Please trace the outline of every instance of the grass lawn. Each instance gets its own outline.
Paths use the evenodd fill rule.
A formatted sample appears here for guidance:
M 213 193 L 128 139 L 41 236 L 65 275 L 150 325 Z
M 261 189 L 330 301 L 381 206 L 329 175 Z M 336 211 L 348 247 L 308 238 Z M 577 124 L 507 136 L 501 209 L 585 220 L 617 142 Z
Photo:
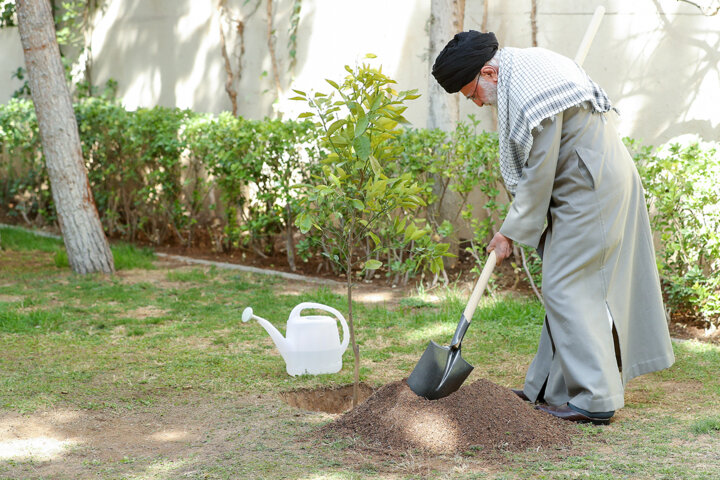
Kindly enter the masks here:
M 354 440 L 313 441 L 311 433 L 337 416 L 292 408 L 283 402 L 279 393 L 295 389 L 350 384 L 352 377 L 352 352 L 345 352 L 343 371 L 333 375 L 290 377 L 268 334 L 255 322 L 240 323 L 241 311 L 247 306 L 282 329 L 291 308 L 301 301 L 317 301 L 347 312 L 343 291 L 273 277 L 160 262 L 149 252 L 122 245 L 115 247 L 117 274 L 80 276 L 70 272 L 59 241 L 0 228 L 0 469 L 0 479 L 255 479 L 542 479 L 720 479 L 720 346 L 689 341 L 673 343 L 678 362 L 670 369 L 633 380 L 626 389 L 626 404 L 609 427 L 577 426 L 579 434 L 572 449 L 514 454 L 498 451 L 493 460 L 470 451 L 456 456 L 430 456 L 408 451 L 389 456 L 353 448 Z M 365 296 L 361 284 L 354 309 L 362 358 L 361 380 L 375 387 L 408 376 L 430 339 L 450 339 L 467 298 L 462 288 L 434 291 L 437 299 L 415 291 L 377 290 Z M 463 357 L 476 367 L 467 382 L 482 378 L 510 388 L 522 385 L 526 368 L 534 353 L 541 326 L 542 306 L 532 299 L 520 299 L 499 293 L 482 301 L 464 341 Z

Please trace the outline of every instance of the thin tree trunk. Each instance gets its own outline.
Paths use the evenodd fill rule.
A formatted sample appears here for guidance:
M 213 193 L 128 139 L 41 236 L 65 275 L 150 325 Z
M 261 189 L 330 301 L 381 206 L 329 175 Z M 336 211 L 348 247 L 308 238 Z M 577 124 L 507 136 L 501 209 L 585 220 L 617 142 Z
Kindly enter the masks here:
M 455 35 L 463 30 L 465 7 L 465 0 L 431 0 L 431 15 L 429 29 L 429 70 L 431 70 L 436 58 L 445 46 Z M 429 83 L 428 87 L 429 105 L 427 124 L 428 129 L 437 128 L 447 132 L 454 131 L 459 121 L 459 105 L 460 95 L 450 95 L 443 89 L 433 76 L 429 74 Z M 456 195 L 452 195 L 437 201 L 439 217 L 447 219 L 457 203 Z M 446 267 L 452 267 L 456 262 L 458 251 L 458 239 L 453 237 L 450 241 L 450 253 L 456 254 L 456 257 L 445 257 L 443 261 Z M 436 194 L 440 190 L 442 180 L 436 176 L 434 190 Z M 397 283 L 398 277 L 393 281 Z
M 347 269 L 346 273 L 347 283 L 348 311 L 348 322 L 350 333 L 350 338 L 354 356 L 354 377 L 352 403 L 354 409 L 357 406 L 359 398 L 359 368 L 360 364 L 359 360 L 360 356 L 359 351 L 359 347 L 356 342 L 352 309 L 352 260 L 352 250 L 347 260 Z
M 295 254 L 293 236 L 293 218 L 291 208 L 289 202 L 286 206 L 286 246 L 287 258 L 291 271 L 296 272 Z
M 273 0 L 267 0 L 267 40 L 271 61 L 273 76 L 278 98 L 282 92 L 278 66 L 275 48 L 275 40 L 273 32 Z
M 223 19 L 225 8 L 225 0 L 220 0 L 218 6 L 219 17 L 218 21 L 221 50 L 224 62 L 226 73 L 226 78 L 225 89 L 231 102 L 233 116 L 238 117 L 238 112 L 237 91 L 234 86 L 236 78 L 236 74 L 233 70 L 227 47 L 223 25 Z
M 538 47 L 537 36 L 538 31 L 537 24 L 537 0 L 531 0 L 531 35 L 532 47 Z
M 484 0 L 483 15 L 483 17 L 481 27 L 481 31 L 483 32 L 487 32 L 488 16 L 489 4 L 489 0 Z
M 429 60 L 429 69 L 431 69 L 437 56 L 451 38 L 463 29 L 465 5 L 465 0 L 431 0 L 431 6 Z M 459 95 L 448 95 L 431 74 L 429 77 L 429 111 L 427 125 L 428 129 L 439 128 L 445 131 L 453 131 L 459 119 Z
M 19 31 L 23 48 L 31 92 L 35 108 L 55 205 L 71 268 L 77 273 L 105 272 L 111 274 L 114 270 L 112 254 L 103 230 L 88 181 L 87 173 L 83 160 L 77 125 L 70 94 L 65 78 L 56 37 L 50 3 L 46 0 L 18 0 L 16 4 Z

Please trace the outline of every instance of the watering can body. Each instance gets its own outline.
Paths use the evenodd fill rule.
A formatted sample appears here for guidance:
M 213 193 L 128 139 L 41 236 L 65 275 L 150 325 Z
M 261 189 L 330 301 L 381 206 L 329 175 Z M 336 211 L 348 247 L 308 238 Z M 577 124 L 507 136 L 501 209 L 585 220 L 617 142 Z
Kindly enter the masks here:
M 288 319 L 285 337 L 269 322 L 252 314 L 252 309 L 247 308 L 243 314 L 243 321 L 255 318 L 265 329 L 270 335 L 286 363 L 287 373 L 292 376 L 306 374 L 321 374 L 336 373 L 342 369 L 342 356 L 347 348 L 349 339 L 349 331 L 346 321 L 340 312 L 333 308 L 322 304 L 305 302 L 298 305 L 292 310 Z M 322 310 L 333 314 L 335 316 L 319 315 L 300 315 L 304 309 Z M 343 339 L 341 343 L 337 326 L 339 320 L 343 330 Z

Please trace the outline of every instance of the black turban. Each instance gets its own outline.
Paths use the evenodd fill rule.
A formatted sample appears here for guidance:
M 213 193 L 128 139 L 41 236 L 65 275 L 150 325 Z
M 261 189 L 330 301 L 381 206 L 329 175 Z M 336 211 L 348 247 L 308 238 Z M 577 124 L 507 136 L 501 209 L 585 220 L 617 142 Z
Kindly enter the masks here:
M 493 57 L 498 48 L 498 40 L 493 32 L 483 33 L 473 30 L 456 34 L 439 54 L 433 66 L 432 74 L 441 86 L 449 93 L 457 92 L 476 77 L 485 63 Z

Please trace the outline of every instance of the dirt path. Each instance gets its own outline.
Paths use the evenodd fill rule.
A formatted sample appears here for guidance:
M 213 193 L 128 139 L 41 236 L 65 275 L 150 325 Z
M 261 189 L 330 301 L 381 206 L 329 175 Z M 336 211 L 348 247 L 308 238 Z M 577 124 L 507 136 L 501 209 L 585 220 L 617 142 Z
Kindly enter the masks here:
M 245 436 L 247 417 L 238 413 L 265 403 L 276 404 L 277 400 L 273 398 L 245 397 L 231 400 L 180 394 L 161 399 L 154 406 L 118 412 L 109 409 L 97 410 L 71 410 L 65 409 L 37 412 L 26 415 L 9 412 L 0 413 L 0 476 L 10 478 L 30 478 L 75 479 L 98 478 L 98 473 L 105 478 L 176 478 L 191 476 L 194 471 L 216 465 L 221 468 L 227 459 L 250 447 Z

